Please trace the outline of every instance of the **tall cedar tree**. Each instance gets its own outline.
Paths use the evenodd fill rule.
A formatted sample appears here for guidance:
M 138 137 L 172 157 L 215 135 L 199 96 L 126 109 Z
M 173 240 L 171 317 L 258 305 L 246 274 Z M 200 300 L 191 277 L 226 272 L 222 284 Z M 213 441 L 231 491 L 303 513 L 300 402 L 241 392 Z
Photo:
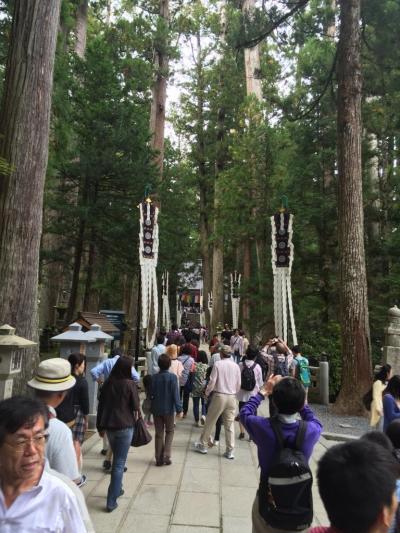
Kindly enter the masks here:
M 44 182 L 48 157 L 49 127 L 54 61 L 61 0 L 15 0 L 11 39 L 7 63 L 3 96 L 0 114 L 0 154 L 11 166 L 11 173 L 0 174 L 0 323 L 8 322 L 17 328 L 19 334 L 34 340 L 38 339 L 38 321 L 37 317 L 39 252 L 42 227 L 42 211 Z M 23 374 L 29 375 L 34 358 L 34 352 L 29 352 L 33 355 L 25 359 L 26 363 Z
M 338 220 L 340 280 L 339 291 L 340 297 L 342 354 L 343 360 L 341 389 L 335 407 L 336 411 L 357 414 L 363 411 L 361 396 L 370 387 L 371 373 L 370 344 L 364 240 L 364 224 L 362 184 L 361 144 L 362 128 L 361 111 L 362 89 L 362 80 L 360 60 L 361 41 L 360 26 L 360 0 L 341 0 L 340 5 L 340 33 L 338 49 L 338 96 L 337 135 L 339 184 L 339 216 Z

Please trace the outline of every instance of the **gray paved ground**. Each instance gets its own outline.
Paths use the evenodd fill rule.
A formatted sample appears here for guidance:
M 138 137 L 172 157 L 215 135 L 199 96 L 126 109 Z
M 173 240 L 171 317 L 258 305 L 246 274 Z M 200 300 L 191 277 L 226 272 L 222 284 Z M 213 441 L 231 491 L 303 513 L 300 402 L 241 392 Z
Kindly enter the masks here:
M 339 416 L 332 413 L 332 406 L 328 406 L 313 404 L 311 405 L 316 415 L 322 422 L 325 432 L 336 434 L 346 434 L 355 437 L 359 437 L 371 429 L 369 426 L 369 418 L 360 416 Z
M 136 531 L 143 533 L 251 533 L 251 509 L 258 482 L 259 472 L 255 445 L 246 441 L 236 441 L 235 460 L 230 461 L 222 457 L 224 438 L 223 430 L 220 449 L 214 448 L 205 456 L 192 451 L 192 443 L 199 436 L 201 429 L 193 426 L 194 418 L 190 415 L 185 420 L 178 421 L 174 438 L 171 466 L 155 467 L 153 442 L 143 448 L 131 449 L 127 462 L 128 470 L 124 477 L 125 495 L 119 499 L 119 507 L 112 513 L 105 513 L 105 499 L 110 476 L 103 473 L 101 466 L 103 458 L 100 454 L 102 442 L 96 435 L 86 445 L 91 448 L 84 454 L 84 471 L 88 476 L 88 483 L 83 489 L 94 525 L 98 533 Z M 315 524 L 329 524 L 315 485 L 314 489 Z M 311 466 L 315 473 L 316 461 L 332 443 L 322 438 L 314 450 Z M 261 413 L 267 416 L 267 403 L 263 402 Z

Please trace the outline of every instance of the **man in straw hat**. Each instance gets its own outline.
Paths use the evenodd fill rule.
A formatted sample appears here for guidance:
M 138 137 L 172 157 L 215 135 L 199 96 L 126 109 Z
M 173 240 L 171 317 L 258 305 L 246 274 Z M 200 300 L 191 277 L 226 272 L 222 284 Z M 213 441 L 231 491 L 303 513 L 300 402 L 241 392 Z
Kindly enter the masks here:
M 75 482 L 78 486 L 82 486 L 86 481 L 86 476 L 81 476 L 79 472 L 76 455 L 74 448 L 71 430 L 64 423 L 57 419 L 55 408 L 64 400 L 68 390 L 72 388 L 75 384 L 76 380 L 71 374 L 71 367 L 69 361 L 59 358 L 52 358 L 41 362 L 38 367 L 33 379 L 28 382 L 28 386 L 34 389 L 35 395 L 38 399 L 42 400 L 47 407 L 49 415 L 48 443 L 46 449 L 46 457 L 51 468 L 63 474 L 67 477 Z

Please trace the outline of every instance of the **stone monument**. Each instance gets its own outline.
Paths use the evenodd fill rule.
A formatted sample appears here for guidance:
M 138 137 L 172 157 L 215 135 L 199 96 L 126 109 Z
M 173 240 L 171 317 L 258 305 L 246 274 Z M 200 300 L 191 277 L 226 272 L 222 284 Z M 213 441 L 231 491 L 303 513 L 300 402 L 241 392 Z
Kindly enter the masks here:
M 0 327 L 0 400 L 6 399 L 12 396 L 14 377 L 19 374 L 22 368 L 23 353 L 19 350 L 21 350 L 38 344 L 34 342 L 15 335 L 16 329 L 6 324 Z
M 389 326 L 384 330 L 385 334 L 385 343 L 383 353 L 383 362 L 391 365 L 393 374 L 400 374 L 400 310 L 396 305 L 388 310 L 388 314 Z
M 88 331 L 83 334 L 90 340 L 86 347 L 86 376 L 88 384 L 89 396 L 89 428 L 95 428 L 97 408 L 97 390 L 98 386 L 96 381 L 91 378 L 90 371 L 105 357 L 104 350 L 105 342 L 114 340 L 113 336 L 103 332 L 98 324 L 93 324 Z
M 72 353 L 77 352 L 86 355 L 86 347 L 87 343 L 97 341 L 94 337 L 82 332 L 82 327 L 79 323 L 75 322 L 70 324 L 67 330 L 62 333 L 51 338 L 53 342 L 60 342 L 60 356 L 66 358 Z

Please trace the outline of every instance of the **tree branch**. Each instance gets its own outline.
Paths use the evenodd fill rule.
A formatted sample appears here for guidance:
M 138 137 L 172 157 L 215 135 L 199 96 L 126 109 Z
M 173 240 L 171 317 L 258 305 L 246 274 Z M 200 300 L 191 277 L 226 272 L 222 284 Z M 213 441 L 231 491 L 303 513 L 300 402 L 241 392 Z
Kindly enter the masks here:
M 338 51 L 337 48 L 335 54 L 332 65 L 327 78 L 325 82 L 324 86 L 321 92 L 308 108 L 307 110 L 300 114 L 292 117 L 288 117 L 289 122 L 294 122 L 298 120 L 302 119 L 308 116 L 317 106 L 322 99 L 326 92 L 332 80 L 335 70 L 337 61 Z
M 267 29 L 258 36 L 243 43 L 240 43 L 237 47 L 238 49 L 245 48 L 251 48 L 257 45 L 273 32 L 277 28 L 284 22 L 297 12 L 304 8 L 308 4 L 309 0 L 299 0 L 289 11 L 270 24 Z

